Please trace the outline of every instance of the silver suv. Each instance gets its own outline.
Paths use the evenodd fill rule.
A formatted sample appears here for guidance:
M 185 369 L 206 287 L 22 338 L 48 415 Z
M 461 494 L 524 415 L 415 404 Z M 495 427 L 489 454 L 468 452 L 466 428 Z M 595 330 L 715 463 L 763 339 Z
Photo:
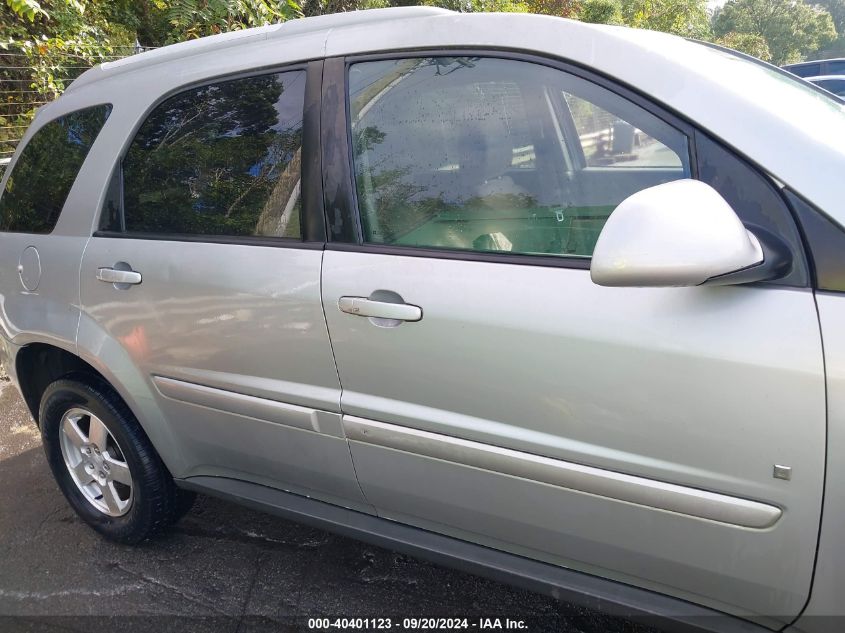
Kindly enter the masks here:
M 670 36 L 526 15 L 467 15 L 420 7 L 320 17 L 176 45 L 89 70 L 39 112 L 3 178 L 0 202 L 0 309 L 2 359 L 40 427 L 49 464 L 69 503 L 91 527 L 117 542 L 137 543 L 175 522 L 200 490 L 393 547 L 626 613 L 653 613 L 705 627 L 819 631 L 843 613 L 845 482 L 845 213 L 841 195 L 845 117 L 839 104 L 784 72 L 725 51 Z

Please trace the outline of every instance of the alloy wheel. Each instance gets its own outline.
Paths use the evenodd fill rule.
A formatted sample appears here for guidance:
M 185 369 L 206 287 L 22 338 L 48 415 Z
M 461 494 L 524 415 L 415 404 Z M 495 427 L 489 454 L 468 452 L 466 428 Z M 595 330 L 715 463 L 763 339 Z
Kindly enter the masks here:
M 114 437 L 105 425 L 96 415 L 82 408 L 72 408 L 65 413 L 59 426 L 60 444 L 64 462 L 72 479 L 87 501 L 100 512 L 116 518 L 129 512 L 133 499 L 133 485 L 131 473 L 123 452 Z

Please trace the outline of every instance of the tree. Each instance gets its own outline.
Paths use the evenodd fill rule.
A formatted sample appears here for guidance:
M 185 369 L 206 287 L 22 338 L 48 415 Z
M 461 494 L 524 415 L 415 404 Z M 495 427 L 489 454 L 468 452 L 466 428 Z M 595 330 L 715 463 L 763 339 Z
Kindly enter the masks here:
M 766 41 L 761 35 L 745 33 L 730 32 L 724 36 L 716 39 L 716 43 L 723 46 L 751 55 L 765 61 L 771 60 L 771 54 Z
M 582 5 L 578 13 L 578 19 L 584 22 L 599 24 L 623 24 L 622 14 L 620 5 L 617 0 L 585 0 Z
M 569 18 L 574 17 L 577 13 L 581 4 L 580 0 L 527 0 L 527 8 L 532 13 Z
M 172 42 L 174 38 L 171 34 L 172 26 L 168 19 L 168 11 L 170 3 L 160 0 L 113 0 L 106 2 L 100 1 L 106 18 L 110 23 L 123 25 L 134 34 L 138 42 L 144 47 L 159 47 Z
M 711 32 L 706 0 L 628 0 L 621 5 L 621 12 L 625 25 L 633 27 L 661 31 L 687 37 L 699 39 L 709 39 Z
M 107 19 L 103 10 L 109 3 L 80 0 L 7 0 L 0 4 L 0 22 L 3 26 L 0 43 L 0 83 L 13 89 L 3 91 L 0 113 L 0 159 L 9 155 L 31 119 L 37 105 L 55 98 L 63 91 L 66 84 L 90 66 L 130 52 L 133 38 L 130 30 Z
M 838 33 L 841 35 L 845 34 L 845 0 L 815 0 L 814 4 L 828 11 L 833 19 L 834 25 Z
M 301 7 L 293 0 L 173 0 L 166 2 L 159 0 L 159 6 L 167 6 L 166 15 L 173 28 L 171 35 L 172 41 L 179 41 L 201 37 L 208 35 L 276 23 L 302 16 Z
M 27 18 L 30 22 L 34 22 L 35 18 L 46 13 L 42 8 L 39 2 L 35 0 L 6 0 L 8 7 L 16 14 L 21 17 Z
M 801 60 L 807 55 L 831 43 L 836 37 L 836 30 L 830 13 L 821 8 L 809 5 L 802 0 L 729 0 L 714 16 L 714 32 L 717 37 L 724 37 L 731 33 L 758 35 L 764 38 L 771 54 L 772 63 L 780 65 Z
M 816 51 L 813 56 L 817 58 L 845 57 L 845 0 L 816 0 L 815 4 L 826 10 L 831 14 L 838 36 L 836 40 Z

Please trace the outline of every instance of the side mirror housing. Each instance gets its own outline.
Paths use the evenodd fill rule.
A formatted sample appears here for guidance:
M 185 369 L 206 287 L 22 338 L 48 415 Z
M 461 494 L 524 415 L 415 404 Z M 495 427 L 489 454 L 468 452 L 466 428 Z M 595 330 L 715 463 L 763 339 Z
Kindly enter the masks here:
M 777 278 L 787 273 L 791 267 L 790 251 L 779 238 L 763 230 L 749 231 L 726 201 L 710 186 L 697 180 L 683 179 L 645 189 L 625 199 L 613 212 L 600 233 L 591 261 L 591 277 L 594 283 L 605 286 L 655 287 L 740 284 Z

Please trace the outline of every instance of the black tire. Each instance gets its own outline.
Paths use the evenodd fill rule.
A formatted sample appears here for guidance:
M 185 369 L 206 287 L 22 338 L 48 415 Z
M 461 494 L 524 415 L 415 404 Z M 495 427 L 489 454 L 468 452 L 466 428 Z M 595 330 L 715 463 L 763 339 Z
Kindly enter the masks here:
M 56 381 L 49 385 L 42 396 L 39 418 L 44 449 L 52 472 L 62 492 L 75 511 L 83 520 L 109 540 L 127 544 L 134 544 L 149 538 L 168 528 L 190 509 L 195 497 L 193 493 L 177 488 L 170 473 L 158 455 L 135 417 L 120 397 L 104 382 L 93 376 L 73 375 Z M 73 407 L 85 408 L 101 420 L 119 445 L 132 476 L 132 503 L 125 515 L 111 516 L 94 507 L 85 497 L 72 479 L 63 457 L 60 442 L 60 426 L 64 414 Z

